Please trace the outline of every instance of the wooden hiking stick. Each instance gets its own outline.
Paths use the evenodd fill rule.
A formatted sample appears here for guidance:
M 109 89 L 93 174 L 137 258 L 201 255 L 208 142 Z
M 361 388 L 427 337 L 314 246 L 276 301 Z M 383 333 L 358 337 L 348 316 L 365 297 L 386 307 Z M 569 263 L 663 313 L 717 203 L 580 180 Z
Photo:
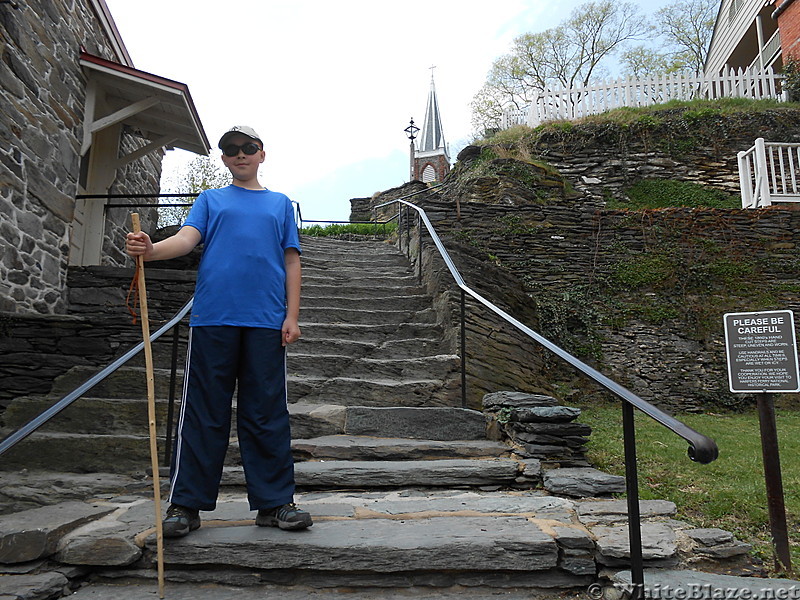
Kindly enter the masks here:
M 142 331 L 144 346 L 147 388 L 150 448 L 154 494 L 157 553 L 158 583 L 159 597 L 164 599 L 164 570 L 163 547 L 163 533 L 161 511 L 161 496 L 156 431 L 156 420 L 153 359 L 150 338 L 149 324 L 143 256 L 136 256 L 136 269 Z M 138 212 L 131 214 L 134 233 L 139 233 L 141 230 Z

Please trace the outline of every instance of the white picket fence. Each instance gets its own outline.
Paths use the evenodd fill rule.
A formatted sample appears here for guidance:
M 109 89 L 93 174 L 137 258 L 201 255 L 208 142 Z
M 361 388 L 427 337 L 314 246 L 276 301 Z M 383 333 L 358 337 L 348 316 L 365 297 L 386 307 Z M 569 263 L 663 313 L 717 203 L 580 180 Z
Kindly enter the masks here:
M 770 206 L 775 202 L 800 202 L 800 143 L 765 142 L 763 138 L 758 138 L 750 149 L 738 153 L 738 167 L 743 208 L 758 208 Z
M 665 75 L 661 77 L 640 79 L 621 78 L 597 83 L 584 87 L 553 89 L 538 93 L 529 107 L 521 110 L 508 111 L 503 116 L 501 125 L 503 129 L 517 125 L 526 125 L 534 127 L 546 121 L 559 120 L 572 120 L 622 107 L 638 107 L 664 103 L 671 100 L 714 99 L 729 97 L 784 100 L 782 81 L 784 75 L 774 73 L 771 67 L 762 72 L 755 73 L 742 69 L 734 70 L 714 76 L 690 76 L 679 74 Z

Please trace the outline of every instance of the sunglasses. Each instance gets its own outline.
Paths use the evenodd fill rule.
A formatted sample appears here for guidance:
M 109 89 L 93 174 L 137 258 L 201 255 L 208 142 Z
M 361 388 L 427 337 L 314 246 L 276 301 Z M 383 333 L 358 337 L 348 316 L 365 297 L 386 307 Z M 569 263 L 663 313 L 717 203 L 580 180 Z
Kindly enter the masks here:
M 223 150 L 224 154 L 229 157 L 233 157 L 238 155 L 240 151 L 247 155 L 252 155 L 261 150 L 261 148 L 256 144 L 252 142 L 249 142 L 241 145 L 229 144 Z

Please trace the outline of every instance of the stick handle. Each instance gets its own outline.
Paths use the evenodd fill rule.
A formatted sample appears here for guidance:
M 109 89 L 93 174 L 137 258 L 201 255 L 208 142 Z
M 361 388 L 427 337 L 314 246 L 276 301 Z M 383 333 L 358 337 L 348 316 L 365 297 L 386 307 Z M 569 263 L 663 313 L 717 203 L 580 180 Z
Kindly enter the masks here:
M 139 303 L 141 312 L 142 333 L 144 346 L 147 386 L 148 412 L 151 464 L 153 476 L 157 554 L 158 578 L 159 597 L 164 599 L 163 531 L 161 513 L 161 496 L 158 459 L 153 360 L 150 339 L 149 321 L 143 256 L 136 256 L 137 267 Z M 134 233 L 138 233 L 142 230 L 138 213 L 132 213 L 131 216 Z

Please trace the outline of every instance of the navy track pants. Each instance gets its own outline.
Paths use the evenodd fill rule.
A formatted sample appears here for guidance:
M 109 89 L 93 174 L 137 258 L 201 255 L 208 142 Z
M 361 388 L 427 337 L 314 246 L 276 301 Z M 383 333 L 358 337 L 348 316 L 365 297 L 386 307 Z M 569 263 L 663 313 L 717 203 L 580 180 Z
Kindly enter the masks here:
M 195 509 L 211 510 L 215 508 L 231 427 L 232 398 L 237 385 L 237 432 L 251 510 L 266 509 L 292 502 L 295 488 L 291 439 L 286 387 L 286 350 L 281 344 L 281 331 L 272 329 L 220 326 L 190 328 L 183 396 L 172 462 L 170 502 Z

